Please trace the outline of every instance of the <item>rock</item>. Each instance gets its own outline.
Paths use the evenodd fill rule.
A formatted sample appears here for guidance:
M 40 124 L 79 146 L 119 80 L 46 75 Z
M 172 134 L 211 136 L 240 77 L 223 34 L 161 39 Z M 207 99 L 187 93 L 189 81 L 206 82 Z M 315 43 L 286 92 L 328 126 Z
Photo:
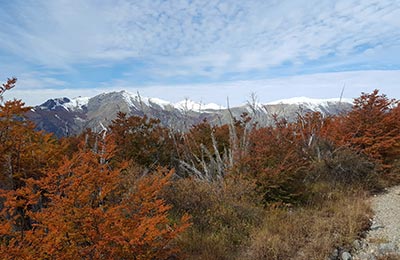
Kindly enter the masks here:
M 355 257 L 354 258 L 354 259 L 363 260 L 376 260 L 376 257 L 374 255 L 370 254 L 369 254 L 366 252 L 362 252 L 360 253 Z
M 376 223 L 377 224 L 373 224 L 370 228 L 370 230 L 375 230 L 384 228 L 384 226 L 382 225 L 380 225 Z
M 361 240 L 361 249 L 357 249 L 359 243 L 355 242 L 353 243 L 354 251 L 352 258 L 355 260 L 366 260 L 389 259 L 400 259 L 400 243 L 399 239 L 400 229 L 400 206 L 400 197 L 396 194 L 400 194 L 400 186 L 390 187 L 388 191 L 372 198 L 372 208 L 376 214 L 371 221 L 371 227 L 366 236 L 365 240 Z
M 357 251 L 359 251 L 362 247 L 362 242 L 359 240 L 355 240 L 353 243 L 353 248 Z
M 380 244 L 378 247 L 379 254 L 383 254 L 381 255 L 393 253 L 397 251 L 397 246 L 393 243 L 382 243 L 384 244 Z
M 339 256 L 339 251 L 338 249 L 334 249 L 334 250 L 331 255 L 330 255 L 328 259 L 331 260 L 337 260 Z
M 345 252 L 342 252 L 341 256 L 341 260 L 351 260 L 352 258 L 351 254 L 349 252 L 343 251 Z

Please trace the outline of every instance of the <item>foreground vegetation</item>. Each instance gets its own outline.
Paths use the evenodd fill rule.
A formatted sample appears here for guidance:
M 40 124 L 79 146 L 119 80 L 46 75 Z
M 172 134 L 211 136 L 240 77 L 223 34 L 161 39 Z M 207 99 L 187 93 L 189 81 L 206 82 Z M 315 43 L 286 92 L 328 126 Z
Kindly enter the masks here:
M 366 198 L 384 187 L 398 183 L 400 179 L 399 157 L 400 153 L 400 108 L 396 102 L 375 91 L 355 99 L 353 109 L 349 113 L 326 117 L 319 113 L 299 114 L 296 121 L 290 122 L 272 115 L 275 124 L 268 126 L 259 126 L 251 114 L 244 114 L 227 125 L 212 126 L 206 121 L 192 127 L 187 133 L 177 133 L 161 126 L 158 120 L 119 114 L 106 131 L 95 133 L 89 130 L 79 135 L 57 140 L 52 134 L 37 131 L 25 114 L 30 110 L 19 100 L 2 102 L 0 106 L 0 253 L 2 259 L 252 259 L 326 259 L 337 249 L 349 248 L 354 240 L 368 227 L 371 214 Z M 11 79 L 0 88 L 0 96 L 14 87 L 16 79 Z

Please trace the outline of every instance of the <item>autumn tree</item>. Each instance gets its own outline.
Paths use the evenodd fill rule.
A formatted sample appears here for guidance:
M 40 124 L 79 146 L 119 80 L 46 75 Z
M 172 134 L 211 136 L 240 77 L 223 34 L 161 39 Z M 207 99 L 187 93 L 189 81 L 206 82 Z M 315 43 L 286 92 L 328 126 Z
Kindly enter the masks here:
M 0 103 L 0 179 L 1 183 L 0 188 L 14 189 L 23 186 L 23 179 L 30 178 L 38 178 L 41 174 L 43 168 L 56 166 L 61 156 L 64 147 L 50 134 L 35 130 L 35 125 L 27 118 L 26 114 L 31 108 L 26 106 L 21 100 L 6 101 L 4 104 Z M 7 83 L 0 88 L 0 96 L 7 90 L 11 89 L 15 85 L 16 79 L 9 79 Z
M 116 156 L 123 160 L 131 160 L 136 163 L 136 164 L 147 168 L 154 169 L 158 166 L 170 166 L 172 161 L 174 151 L 172 141 L 168 129 L 162 127 L 159 120 L 153 118 L 133 116 L 128 117 L 125 113 L 120 112 L 115 120 L 113 120 L 110 126 L 111 132 L 119 149 L 118 150 Z
M 0 87 L 0 104 L 3 100 L 3 96 L 5 92 L 15 87 L 15 86 L 17 79 L 15 78 L 9 78 L 6 83 L 3 83 Z
M 168 214 L 170 208 L 159 195 L 160 191 L 167 185 L 172 172 L 159 170 L 153 174 L 145 176 L 126 170 L 126 163 L 114 168 L 110 162 L 114 154 L 113 145 L 103 143 L 102 152 L 94 152 L 88 149 L 81 149 L 70 158 L 64 158 L 63 163 L 59 168 L 48 172 L 45 176 L 37 180 L 31 179 L 27 180 L 27 185 L 14 191 L 3 191 L 1 195 L 5 200 L 0 220 L 0 251 L 3 258 L 10 259 L 163 259 L 177 252 L 177 248 L 171 243 L 189 224 L 187 214 L 175 224 L 171 223 Z M 23 210 L 28 218 L 30 229 L 20 229 L 21 218 L 17 210 Z
M 242 164 L 241 169 L 251 178 L 255 179 L 259 191 L 264 197 L 265 202 L 281 201 L 293 203 L 301 195 L 302 185 L 301 179 L 304 178 L 304 168 L 308 163 L 304 153 L 302 144 L 303 140 L 296 130 L 296 125 L 285 120 L 277 120 L 274 126 L 269 126 L 255 129 L 251 132 L 250 139 L 250 148 L 249 155 L 240 162 Z
M 347 146 L 354 150 L 367 155 L 372 159 L 380 163 L 387 167 L 395 160 L 399 158 L 400 146 L 400 132 L 399 109 L 397 100 L 387 98 L 385 94 L 379 94 L 379 90 L 374 90 L 371 94 L 364 93 L 358 98 L 354 100 L 353 108 L 348 114 L 336 118 L 332 125 L 329 138 L 333 139 L 337 144 Z

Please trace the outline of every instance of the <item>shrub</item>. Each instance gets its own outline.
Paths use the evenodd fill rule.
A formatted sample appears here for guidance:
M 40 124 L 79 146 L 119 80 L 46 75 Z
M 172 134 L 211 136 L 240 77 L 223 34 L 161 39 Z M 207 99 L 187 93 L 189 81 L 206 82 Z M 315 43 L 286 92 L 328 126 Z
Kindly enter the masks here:
M 160 197 L 160 193 L 168 183 L 170 178 L 173 173 L 160 170 L 149 176 L 140 176 L 136 173 L 126 173 L 122 176 L 126 163 L 115 167 L 108 163 L 112 158 L 113 152 L 107 149 L 111 147 L 104 145 L 101 153 L 96 153 L 90 150 L 81 150 L 74 154 L 71 159 L 65 159 L 63 164 L 58 168 L 50 171 L 43 177 L 37 180 L 29 179 L 26 186 L 15 190 L 8 191 L 0 190 L 0 196 L 5 199 L 4 207 L 0 214 L 0 252 L 5 259 L 164 259 L 176 253 L 178 249 L 172 242 L 179 234 L 189 226 L 188 216 L 184 214 L 176 223 L 172 223 L 169 217 L 170 206 Z
M 348 187 L 355 186 L 359 188 L 363 188 L 369 190 L 377 190 L 381 188 L 381 185 L 379 179 L 379 165 L 370 160 L 365 155 L 359 154 L 347 148 L 335 149 L 332 153 L 326 154 L 322 160 L 314 162 L 311 167 L 311 177 L 316 181 L 322 181 L 331 183 L 334 185 L 339 185 Z
M 173 205 L 173 212 L 178 216 L 187 211 L 192 217 L 193 225 L 183 234 L 178 243 L 186 254 L 188 259 L 230 259 L 245 246 L 248 240 L 251 230 L 261 222 L 263 213 L 263 209 L 257 205 L 257 200 L 253 192 L 254 188 L 252 184 L 240 178 L 229 178 L 220 182 L 205 182 L 189 178 L 176 180 L 165 194 L 166 200 Z

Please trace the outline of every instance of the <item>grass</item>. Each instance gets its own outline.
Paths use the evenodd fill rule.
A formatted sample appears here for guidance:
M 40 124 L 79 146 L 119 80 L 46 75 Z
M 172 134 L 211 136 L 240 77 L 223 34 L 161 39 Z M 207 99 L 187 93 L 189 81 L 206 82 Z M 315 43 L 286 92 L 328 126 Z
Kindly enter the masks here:
M 342 188 L 325 183 L 313 184 L 312 192 L 308 199 L 308 203 L 295 207 L 291 206 L 273 205 L 265 207 L 255 199 L 251 193 L 252 188 L 246 183 L 207 183 L 184 179 L 175 183 L 167 193 L 167 201 L 174 205 L 175 214 L 179 215 L 179 212 L 189 212 L 192 216 L 193 225 L 180 238 L 177 242 L 185 255 L 184 259 L 194 260 L 207 259 L 211 260 L 238 259 L 248 260 L 253 259 L 325 259 L 332 254 L 335 249 L 349 249 L 354 241 L 369 227 L 369 220 L 372 214 L 367 198 L 367 193 L 351 187 Z
M 173 205 L 174 214 L 179 216 L 182 212 L 188 212 L 192 217 L 193 225 L 180 238 L 177 242 L 185 255 L 185 259 L 198 260 L 202 259 L 213 260 L 230 260 L 247 246 L 252 230 L 261 224 L 265 214 L 264 209 L 258 205 L 257 200 L 253 192 L 254 188 L 244 180 L 238 180 L 226 179 L 222 182 L 209 183 L 190 179 L 182 179 L 177 181 L 172 185 L 171 189 L 166 192 L 165 197 L 169 203 Z
M 281 208 L 268 210 L 264 223 L 261 229 L 255 230 L 252 236 L 251 242 L 249 248 L 237 259 L 327 259 L 332 253 L 335 248 L 347 248 L 369 225 L 369 219 L 371 212 L 366 199 L 366 193 L 359 191 L 342 191 L 338 190 L 325 195 L 331 198 L 327 199 L 322 196 L 312 205 L 296 209 L 283 209 Z
M 400 255 L 396 255 L 392 254 L 391 255 L 387 255 L 378 257 L 377 260 L 400 260 Z

